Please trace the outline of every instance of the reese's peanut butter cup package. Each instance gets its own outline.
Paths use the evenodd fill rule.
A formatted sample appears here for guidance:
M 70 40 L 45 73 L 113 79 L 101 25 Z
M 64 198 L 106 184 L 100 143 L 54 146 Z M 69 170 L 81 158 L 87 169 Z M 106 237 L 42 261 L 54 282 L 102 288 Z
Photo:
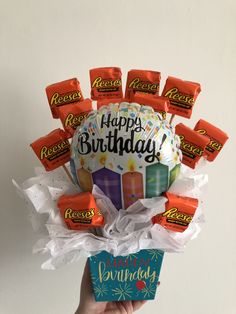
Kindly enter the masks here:
M 81 101 L 83 100 L 83 96 L 80 88 L 80 84 L 78 80 L 75 78 L 67 80 L 61 82 L 55 83 L 47 87 L 46 88 L 46 93 L 53 117 L 54 118 L 58 118 L 57 110 L 57 107 L 71 103 Z
M 198 83 L 187 81 L 172 77 L 168 77 L 163 90 L 162 95 L 164 97 L 168 97 L 170 101 L 169 113 L 170 113 L 182 116 L 186 118 L 190 118 L 192 113 L 193 106 L 197 98 L 197 97 L 201 90 L 201 87 L 199 83 Z
M 170 104 L 168 98 L 150 94 L 146 94 L 141 92 L 136 92 L 131 98 L 131 100 L 140 104 L 145 105 L 151 106 L 154 110 L 154 111 L 158 112 L 162 114 L 163 118 L 166 118 L 166 114 L 168 111 Z
M 194 198 L 180 196 L 167 192 L 164 195 L 168 200 L 165 205 L 165 212 L 164 212 L 153 217 L 152 220 L 153 224 L 157 223 L 161 225 L 165 228 L 172 231 L 177 232 L 182 232 L 186 230 L 193 217 L 198 206 L 198 200 Z
M 67 225 L 69 229 L 76 230 L 82 230 L 96 227 L 100 227 L 104 225 L 104 218 L 96 204 L 95 200 L 93 196 L 90 192 L 84 192 L 74 195 L 62 195 L 59 199 L 57 204 L 60 211 L 62 217 Z
M 127 100 L 124 98 L 115 98 L 111 99 L 99 99 L 97 102 L 97 109 L 99 109 L 103 106 L 107 106 L 111 103 L 119 103 L 124 102 Z
M 70 144 L 67 138 L 67 134 L 61 129 L 57 129 L 42 137 L 35 141 L 30 145 L 41 162 L 47 171 L 53 170 L 60 166 L 64 165 L 66 163 L 70 160 Z
M 183 155 L 182 163 L 194 169 L 196 165 L 200 158 L 204 155 L 206 146 L 210 143 L 210 139 L 200 134 L 188 127 L 181 123 L 175 126 L 175 133 L 179 136 L 181 143 L 180 147 Z
M 141 92 L 155 95 L 159 95 L 159 90 L 161 75 L 161 73 L 159 72 L 147 70 L 130 70 L 128 73 L 126 86 L 125 97 L 125 98 L 130 99 L 131 99 L 133 95 L 137 92 Z
M 206 157 L 208 161 L 213 161 L 217 156 L 221 150 L 228 138 L 228 135 L 224 132 L 218 128 L 208 122 L 204 120 L 200 119 L 197 123 L 194 129 L 196 131 L 200 134 L 210 139 L 210 141 L 206 148 L 205 153 Z
M 77 127 L 81 124 L 84 119 L 92 109 L 92 101 L 89 99 L 85 99 L 84 101 L 78 102 L 71 104 L 66 105 L 68 106 L 62 106 L 57 108 L 58 115 L 62 123 L 65 130 L 68 134 L 68 137 L 72 137 Z
M 103 68 L 98 68 L 92 69 L 90 70 L 91 90 L 91 98 L 94 100 L 104 99 L 111 98 L 121 98 L 123 97 L 121 76 L 122 77 L 121 69 L 117 67 L 105 67 Z

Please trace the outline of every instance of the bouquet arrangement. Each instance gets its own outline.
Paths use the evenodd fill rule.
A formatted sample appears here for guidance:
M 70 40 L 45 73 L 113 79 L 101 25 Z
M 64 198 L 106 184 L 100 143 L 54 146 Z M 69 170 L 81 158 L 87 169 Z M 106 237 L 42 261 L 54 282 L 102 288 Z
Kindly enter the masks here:
M 139 70 L 132 70 L 128 72 L 125 95 L 122 90 L 122 76 L 120 68 L 113 67 L 90 69 L 91 89 L 91 98 L 84 99 L 79 81 L 75 78 L 50 85 L 45 89 L 53 118 L 60 119 L 64 130 L 59 128 L 33 142 L 31 146 L 44 167 L 36 170 L 36 176 L 26 181 L 20 186 L 14 181 L 15 186 L 32 208 L 32 225 L 41 233 L 41 237 L 34 247 L 34 252 L 49 253 L 49 258 L 41 267 L 45 269 L 53 269 L 78 260 L 82 254 L 89 257 L 91 275 L 96 301 L 154 299 L 164 252 L 182 252 L 188 241 L 196 237 L 200 231 L 204 218 L 202 210 L 202 193 L 207 182 L 207 175 L 202 172 L 203 166 L 209 161 L 213 161 L 221 150 L 228 137 L 223 131 L 201 118 L 193 129 L 181 123 L 173 127 L 174 116 L 178 115 L 189 119 L 201 88 L 199 83 L 185 81 L 172 77 L 168 77 L 161 95 L 159 93 L 161 74 L 155 71 Z M 167 114 L 171 114 L 170 122 L 167 121 Z

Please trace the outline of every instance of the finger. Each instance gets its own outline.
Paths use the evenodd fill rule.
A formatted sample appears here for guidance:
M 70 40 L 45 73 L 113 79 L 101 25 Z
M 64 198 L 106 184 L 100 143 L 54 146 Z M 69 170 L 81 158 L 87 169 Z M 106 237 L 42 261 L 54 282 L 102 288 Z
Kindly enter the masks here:
M 116 303 L 118 310 L 119 308 L 119 313 L 123 313 L 132 314 L 133 312 L 133 310 L 132 301 L 120 301 L 116 302 Z
M 90 276 L 89 262 L 88 259 L 87 260 L 84 267 L 83 280 L 87 281 L 85 282 L 91 281 Z
M 147 301 L 148 300 L 142 300 L 138 301 L 132 301 L 133 309 L 133 311 L 136 311 L 142 307 Z
M 85 285 L 86 283 L 86 287 L 89 281 L 90 281 L 90 277 L 89 268 L 88 260 L 87 260 L 84 267 L 84 270 L 82 278 L 82 285 Z

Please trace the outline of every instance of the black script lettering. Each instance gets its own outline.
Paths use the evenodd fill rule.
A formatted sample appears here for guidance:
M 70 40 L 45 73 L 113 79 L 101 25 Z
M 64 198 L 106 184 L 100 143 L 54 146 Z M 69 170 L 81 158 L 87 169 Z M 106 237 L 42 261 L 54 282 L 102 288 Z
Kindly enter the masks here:
M 91 151 L 92 150 L 91 147 L 90 143 L 88 142 L 89 136 L 90 135 L 86 132 L 82 133 L 81 135 L 78 139 L 78 152 L 83 155 L 89 154 Z
M 155 152 L 156 150 L 156 143 L 151 139 L 145 140 L 139 139 L 136 143 L 134 138 L 135 134 L 135 130 L 131 130 L 129 138 L 125 138 L 121 136 L 118 136 L 118 128 L 113 130 L 109 131 L 105 138 L 96 138 L 98 139 L 93 138 L 89 139 L 89 133 L 87 132 L 82 133 L 78 140 L 78 151 L 81 155 L 85 155 L 93 152 L 95 153 L 99 151 L 102 152 L 109 152 L 118 153 L 121 157 L 125 153 L 150 153 L 147 155 L 144 158 L 146 162 L 151 163 L 155 160 L 156 156 Z
M 136 117 L 135 119 L 123 117 L 116 118 L 118 117 L 111 118 L 111 114 L 106 115 L 108 116 L 104 115 L 102 117 L 101 123 L 101 127 L 102 129 L 105 125 L 108 128 L 110 128 L 110 126 L 115 127 L 117 127 L 119 131 L 120 131 L 122 127 L 125 127 L 125 131 L 127 132 L 131 129 L 134 128 L 135 133 L 136 132 L 140 132 L 145 129 L 142 126 L 141 118 L 140 117 Z

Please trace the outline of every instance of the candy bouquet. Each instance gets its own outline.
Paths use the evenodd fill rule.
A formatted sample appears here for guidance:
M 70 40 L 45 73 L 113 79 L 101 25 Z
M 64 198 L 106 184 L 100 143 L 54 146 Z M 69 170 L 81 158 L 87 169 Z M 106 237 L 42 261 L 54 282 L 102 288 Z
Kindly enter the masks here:
M 202 172 L 207 161 L 213 161 L 221 150 L 228 137 L 222 130 L 201 119 L 192 130 L 181 123 L 173 127 L 174 116 L 178 115 L 189 119 L 198 95 L 201 90 L 200 84 L 179 79 L 169 76 L 159 97 L 160 73 L 155 71 L 133 70 L 128 72 L 125 94 L 123 97 L 121 69 L 115 67 L 90 69 L 91 89 L 91 99 L 84 99 L 78 80 L 74 78 L 48 86 L 46 91 L 53 118 L 60 119 L 64 130 L 57 129 L 33 142 L 31 146 L 46 170 L 36 168 L 36 176 L 26 181 L 20 186 L 14 181 L 19 193 L 26 199 L 32 210 L 32 224 L 42 235 L 34 248 L 35 252 L 49 253 L 49 259 L 42 265 L 42 269 L 53 269 L 78 260 L 82 254 L 89 257 L 91 275 L 96 301 L 154 299 L 164 252 L 182 252 L 188 241 L 196 237 L 200 231 L 204 218 L 202 211 L 202 194 L 207 181 L 207 175 Z M 170 113 L 171 117 L 168 123 L 166 115 Z

